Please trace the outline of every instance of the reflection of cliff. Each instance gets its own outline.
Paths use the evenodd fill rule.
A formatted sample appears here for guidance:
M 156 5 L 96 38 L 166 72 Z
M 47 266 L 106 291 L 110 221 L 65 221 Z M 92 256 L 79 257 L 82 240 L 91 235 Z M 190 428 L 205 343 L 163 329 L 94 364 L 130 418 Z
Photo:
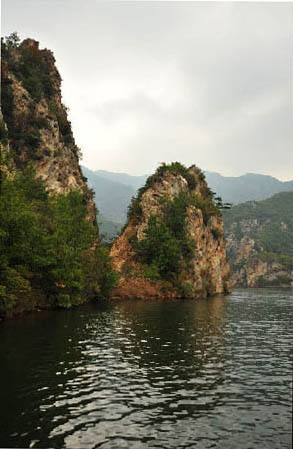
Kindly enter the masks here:
M 70 414 L 71 401 L 77 396 L 82 396 L 85 385 L 81 381 L 75 382 L 77 375 L 81 379 L 86 372 L 81 341 L 86 339 L 86 327 L 81 316 L 74 311 L 61 311 L 57 314 L 51 312 L 33 313 L 15 321 L 6 321 L 1 327 L 0 350 L 2 362 L 1 381 L 5 388 L 1 388 L 0 397 L 1 447 L 30 447 L 31 441 L 40 442 L 46 447 L 63 447 L 63 440 L 62 436 L 56 439 L 53 444 L 48 437 L 51 431 L 57 426 L 58 422 L 63 422 Z M 10 412 L 13 408 L 13 420 Z M 8 346 L 14 350 L 7 350 Z M 59 397 L 64 401 L 58 401 Z
M 196 301 L 173 301 L 161 302 L 139 301 L 124 302 L 115 311 L 120 329 L 119 351 L 123 352 L 124 360 L 137 369 L 144 373 L 145 381 L 152 390 L 156 397 L 161 397 L 166 413 L 171 413 L 169 405 L 174 407 L 174 400 L 181 409 L 194 407 L 196 411 L 215 406 L 214 398 L 206 398 L 206 391 L 222 383 L 222 373 L 225 366 L 225 321 L 226 299 L 223 295 L 208 300 Z M 200 399 L 205 394 L 205 402 L 200 405 Z

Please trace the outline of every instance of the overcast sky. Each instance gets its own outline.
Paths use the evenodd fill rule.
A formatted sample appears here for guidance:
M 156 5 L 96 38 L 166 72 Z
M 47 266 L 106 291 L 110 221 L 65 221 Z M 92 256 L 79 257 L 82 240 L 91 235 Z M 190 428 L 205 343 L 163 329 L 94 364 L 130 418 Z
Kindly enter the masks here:
M 248 172 L 270 174 L 284 180 L 293 179 L 293 122 L 292 115 L 293 3 L 141 2 L 103 2 L 95 0 L 2 0 L 2 36 L 16 30 L 22 38 L 30 37 L 40 41 L 41 48 L 50 48 L 54 53 L 63 81 L 62 87 L 64 102 L 69 108 L 75 138 L 84 155 L 82 163 L 91 169 L 101 169 L 139 174 L 151 173 L 160 162 L 178 160 L 187 165 L 196 164 L 205 170 L 216 171 L 224 175 L 236 176 Z

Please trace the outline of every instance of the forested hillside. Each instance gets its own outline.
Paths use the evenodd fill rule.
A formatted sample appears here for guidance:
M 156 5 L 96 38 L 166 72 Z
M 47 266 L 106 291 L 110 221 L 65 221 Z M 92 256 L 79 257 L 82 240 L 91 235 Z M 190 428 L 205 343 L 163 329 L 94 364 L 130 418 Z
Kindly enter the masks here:
M 291 275 L 293 268 L 293 192 L 282 192 L 262 201 L 256 202 L 248 202 L 235 206 L 230 210 L 224 211 L 224 222 L 227 244 L 228 256 L 232 267 L 234 279 L 238 285 L 251 286 L 290 285 Z
M 99 235 L 92 192 L 88 188 L 79 165 L 80 149 L 76 146 L 66 108 L 62 103 L 61 80 L 52 52 L 46 49 L 40 51 L 38 42 L 30 39 L 20 42 L 18 36 L 14 33 L 1 42 L 2 57 L 1 62 L 1 105 L 2 115 L 0 119 L 0 316 L 8 316 L 37 308 L 68 307 L 85 302 L 92 296 L 107 295 L 116 280 L 106 250 L 99 246 Z

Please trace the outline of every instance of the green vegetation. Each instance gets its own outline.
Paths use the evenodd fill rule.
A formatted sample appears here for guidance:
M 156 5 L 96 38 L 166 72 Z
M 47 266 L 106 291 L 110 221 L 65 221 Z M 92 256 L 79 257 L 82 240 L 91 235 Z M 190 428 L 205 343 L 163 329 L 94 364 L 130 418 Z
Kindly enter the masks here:
M 63 105 L 58 105 L 55 100 L 55 96 L 59 93 L 60 76 L 55 68 L 53 55 L 46 50 L 40 50 L 35 46 L 26 45 L 24 40 L 20 45 L 18 35 L 15 33 L 1 40 L 2 59 L 1 64 L 1 106 L 4 120 L 7 125 L 8 131 L 4 137 L 1 128 L 1 139 L 8 139 L 15 154 L 15 161 L 17 165 L 22 164 L 19 158 L 20 152 L 23 156 L 23 149 L 26 148 L 26 158 L 39 160 L 46 156 L 39 149 L 42 142 L 41 129 L 49 130 L 51 126 L 49 118 L 58 121 L 60 140 L 67 144 L 72 145 L 77 157 L 80 150 L 76 147 L 70 123 L 67 118 L 67 108 Z M 14 95 L 12 86 L 13 82 L 11 74 L 19 81 L 29 94 L 23 94 L 24 102 L 27 107 L 22 110 L 14 108 Z M 42 99 L 46 99 L 50 111 L 48 117 L 39 115 L 38 104 Z
M 278 254 L 282 254 L 293 257 L 293 192 L 282 192 L 262 201 L 256 202 L 248 202 L 235 206 L 230 210 L 223 213 L 225 229 L 229 231 L 233 224 L 233 233 L 235 229 L 237 239 L 242 237 L 244 231 L 241 231 L 241 222 L 244 220 L 250 220 L 251 224 L 248 233 L 258 244 L 265 252 Z
M 1 41 L 1 48 L 3 61 L 17 78 L 22 82 L 23 86 L 30 94 L 35 101 L 40 101 L 43 95 L 48 98 L 52 97 L 56 92 L 51 71 L 52 66 L 48 63 L 47 52 L 45 51 L 41 51 L 37 48 L 33 46 L 27 46 L 20 43 L 20 40 L 16 33 L 13 33 Z M 15 58 L 15 51 L 17 50 L 20 57 Z
M 196 177 L 185 167 L 178 162 L 168 165 L 162 164 L 153 175 L 148 178 L 145 185 L 139 189 L 137 196 L 133 198 L 128 211 L 128 217 L 136 223 L 142 218 L 141 196 L 157 182 L 161 181 L 164 174 L 168 171 L 183 176 L 187 181 L 189 189 L 181 192 L 171 200 L 166 197 L 160 197 L 162 215 L 153 215 L 149 218 L 148 225 L 144 232 L 145 236 L 138 242 L 135 236 L 130 236 L 129 241 L 135 252 L 135 258 L 143 268 L 143 275 L 153 281 L 160 279 L 170 282 L 179 292 L 185 296 L 191 295 L 191 285 L 182 281 L 190 268 L 190 263 L 194 255 L 195 248 L 194 241 L 188 237 L 186 219 L 189 208 L 194 208 L 194 214 L 198 208 L 202 211 L 203 220 L 206 225 L 211 217 L 219 215 L 222 202 L 215 202 L 214 195 L 204 181 L 204 174 L 199 171 L 199 177 L 201 182 L 199 186 L 200 194 L 195 194 L 196 182 Z M 215 229 L 213 235 L 214 239 L 219 239 L 221 234 Z
M 189 172 L 185 166 L 178 162 L 174 162 L 169 165 L 162 163 L 158 168 L 154 174 L 147 178 L 145 185 L 139 189 L 137 195 L 133 197 L 128 208 L 128 219 L 132 218 L 136 221 L 139 221 L 142 215 L 142 211 L 140 203 L 142 196 L 149 188 L 153 187 L 156 182 L 160 182 L 166 172 L 170 172 L 174 174 L 179 174 L 185 178 L 188 184 L 189 192 L 186 196 L 189 205 L 192 205 L 202 210 L 204 222 L 206 224 L 211 216 L 219 214 L 221 209 L 226 208 L 230 208 L 230 204 L 227 203 L 223 204 L 221 198 L 219 197 L 214 198 L 215 193 L 211 191 L 205 182 L 205 176 L 203 172 L 199 170 L 199 178 L 202 183 L 200 187 L 201 195 L 192 194 L 191 192 L 196 188 L 196 180 L 193 174 Z M 184 203 L 182 195 L 181 200 L 182 205 Z M 174 200 L 174 208 L 177 200 Z
M 57 105 L 57 104 L 55 100 L 50 100 L 48 101 L 49 111 L 53 119 L 56 118 L 58 123 L 60 133 L 63 141 L 68 144 L 74 144 L 75 142 L 73 136 L 71 125 L 71 124 L 70 120 L 69 122 L 67 116 L 68 110 L 63 104 L 61 108 Z
M 4 144 L 4 145 L 8 143 L 8 133 L 3 120 L 0 117 L 0 142 Z
M 266 262 L 271 263 L 275 262 L 281 264 L 286 271 L 292 269 L 293 259 L 293 192 L 282 192 L 262 201 L 257 201 L 248 202 L 235 206 L 230 210 L 223 213 L 225 232 L 233 235 L 238 244 L 245 234 L 252 238 L 255 242 L 254 248 L 256 252 L 254 256 Z M 230 256 L 232 267 L 237 268 L 231 252 Z
M 136 197 L 133 197 L 128 208 L 128 218 L 140 217 L 142 212 L 141 210 L 140 203 L 141 198 L 144 192 L 150 188 L 153 187 L 156 182 L 160 182 L 162 179 L 164 174 L 169 171 L 174 174 L 179 174 L 185 178 L 191 191 L 196 187 L 196 182 L 194 177 L 188 170 L 185 166 L 178 162 L 174 162 L 168 165 L 163 162 L 158 168 L 155 173 L 147 178 L 145 185 L 138 190 Z
M 103 243 L 107 243 L 108 244 L 116 238 L 120 233 L 122 226 L 122 224 L 113 222 L 113 221 L 107 219 L 102 215 L 99 213 L 97 217 L 99 226 L 99 231 L 100 239 Z
M 134 244 L 134 248 L 136 253 L 136 258 L 147 265 L 160 274 L 163 279 L 171 279 L 178 274 L 181 266 L 181 262 L 182 254 L 179 242 L 176 239 L 166 224 L 160 223 L 156 216 L 152 216 L 149 221 L 148 227 L 146 230 L 144 239 Z
M 187 234 L 186 223 L 185 219 L 187 214 L 188 207 L 194 205 L 195 201 L 194 197 L 182 191 L 173 201 L 164 199 L 162 206 L 163 208 L 163 220 L 154 215 L 150 217 L 145 233 L 145 238 L 140 241 L 132 240 L 132 244 L 135 251 L 135 257 L 140 263 L 145 264 L 145 276 L 152 280 L 162 279 L 170 282 L 179 289 L 183 288 L 179 280 L 179 276 L 189 267 L 189 263 L 193 256 L 194 250 L 194 244 Z
M 38 305 L 42 307 L 70 307 L 84 302 L 90 294 L 100 296 L 107 295 L 116 282 L 116 276 L 111 269 L 109 257 L 106 250 L 101 248 L 95 248 L 97 240 L 97 227 L 86 219 L 87 211 L 82 193 L 73 191 L 65 195 L 49 195 L 46 191 L 42 182 L 34 179 L 33 169 L 29 169 L 22 173 L 18 173 L 12 178 L 1 172 L 0 224 L 0 314 L 3 315 L 30 309 Z

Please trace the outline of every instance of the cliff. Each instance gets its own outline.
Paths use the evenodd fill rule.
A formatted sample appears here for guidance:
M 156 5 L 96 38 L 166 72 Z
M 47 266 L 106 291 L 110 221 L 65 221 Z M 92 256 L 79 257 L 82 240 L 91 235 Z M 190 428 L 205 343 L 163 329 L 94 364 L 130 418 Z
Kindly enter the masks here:
M 53 53 L 46 49 L 40 50 L 38 41 L 27 39 L 20 44 L 10 39 L 5 44 L 2 40 L 1 81 L 1 106 L 4 122 L 1 126 L 1 138 L 3 149 L 9 147 L 12 152 L 10 163 L 13 168 L 23 170 L 29 163 L 34 165 L 36 177 L 43 180 L 47 189 L 59 193 L 66 193 L 73 190 L 79 190 L 83 195 L 88 206 L 88 215 L 90 220 L 95 221 L 95 208 L 92 195 L 89 191 L 79 165 L 80 150 L 75 143 L 70 123 L 67 116 L 67 108 L 62 104 L 61 87 L 61 77 L 56 67 Z
M 133 199 L 128 211 L 128 221 L 119 238 L 115 241 L 110 253 L 114 267 L 121 275 L 119 286 L 112 294 L 117 297 L 200 297 L 229 292 L 231 288 L 230 270 L 226 258 L 226 252 L 223 231 L 222 217 L 213 199 L 213 194 L 206 184 L 203 173 L 197 167 L 193 166 L 187 169 L 177 162 L 172 164 L 160 166 L 154 175 L 148 178 L 144 187 L 139 190 L 137 197 Z
M 233 275 L 233 285 L 244 287 L 268 287 L 272 286 L 287 287 L 291 286 L 293 263 L 293 192 L 282 192 L 266 200 L 258 202 L 254 201 L 241 204 L 224 213 L 225 232 L 227 241 L 227 252 Z
M 80 150 L 76 145 L 61 94 L 61 81 L 52 52 L 46 49 L 40 51 L 38 42 L 28 39 L 20 43 L 15 33 L 1 42 L 2 56 L 1 74 L 2 114 L 0 118 L 0 317 L 8 317 L 38 308 L 68 308 L 88 301 L 90 297 L 108 296 L 110 290 L 116 281 L 107 252 L 98 245 L 98 229 L 92 192 L 88 188 L 79 165 Z

